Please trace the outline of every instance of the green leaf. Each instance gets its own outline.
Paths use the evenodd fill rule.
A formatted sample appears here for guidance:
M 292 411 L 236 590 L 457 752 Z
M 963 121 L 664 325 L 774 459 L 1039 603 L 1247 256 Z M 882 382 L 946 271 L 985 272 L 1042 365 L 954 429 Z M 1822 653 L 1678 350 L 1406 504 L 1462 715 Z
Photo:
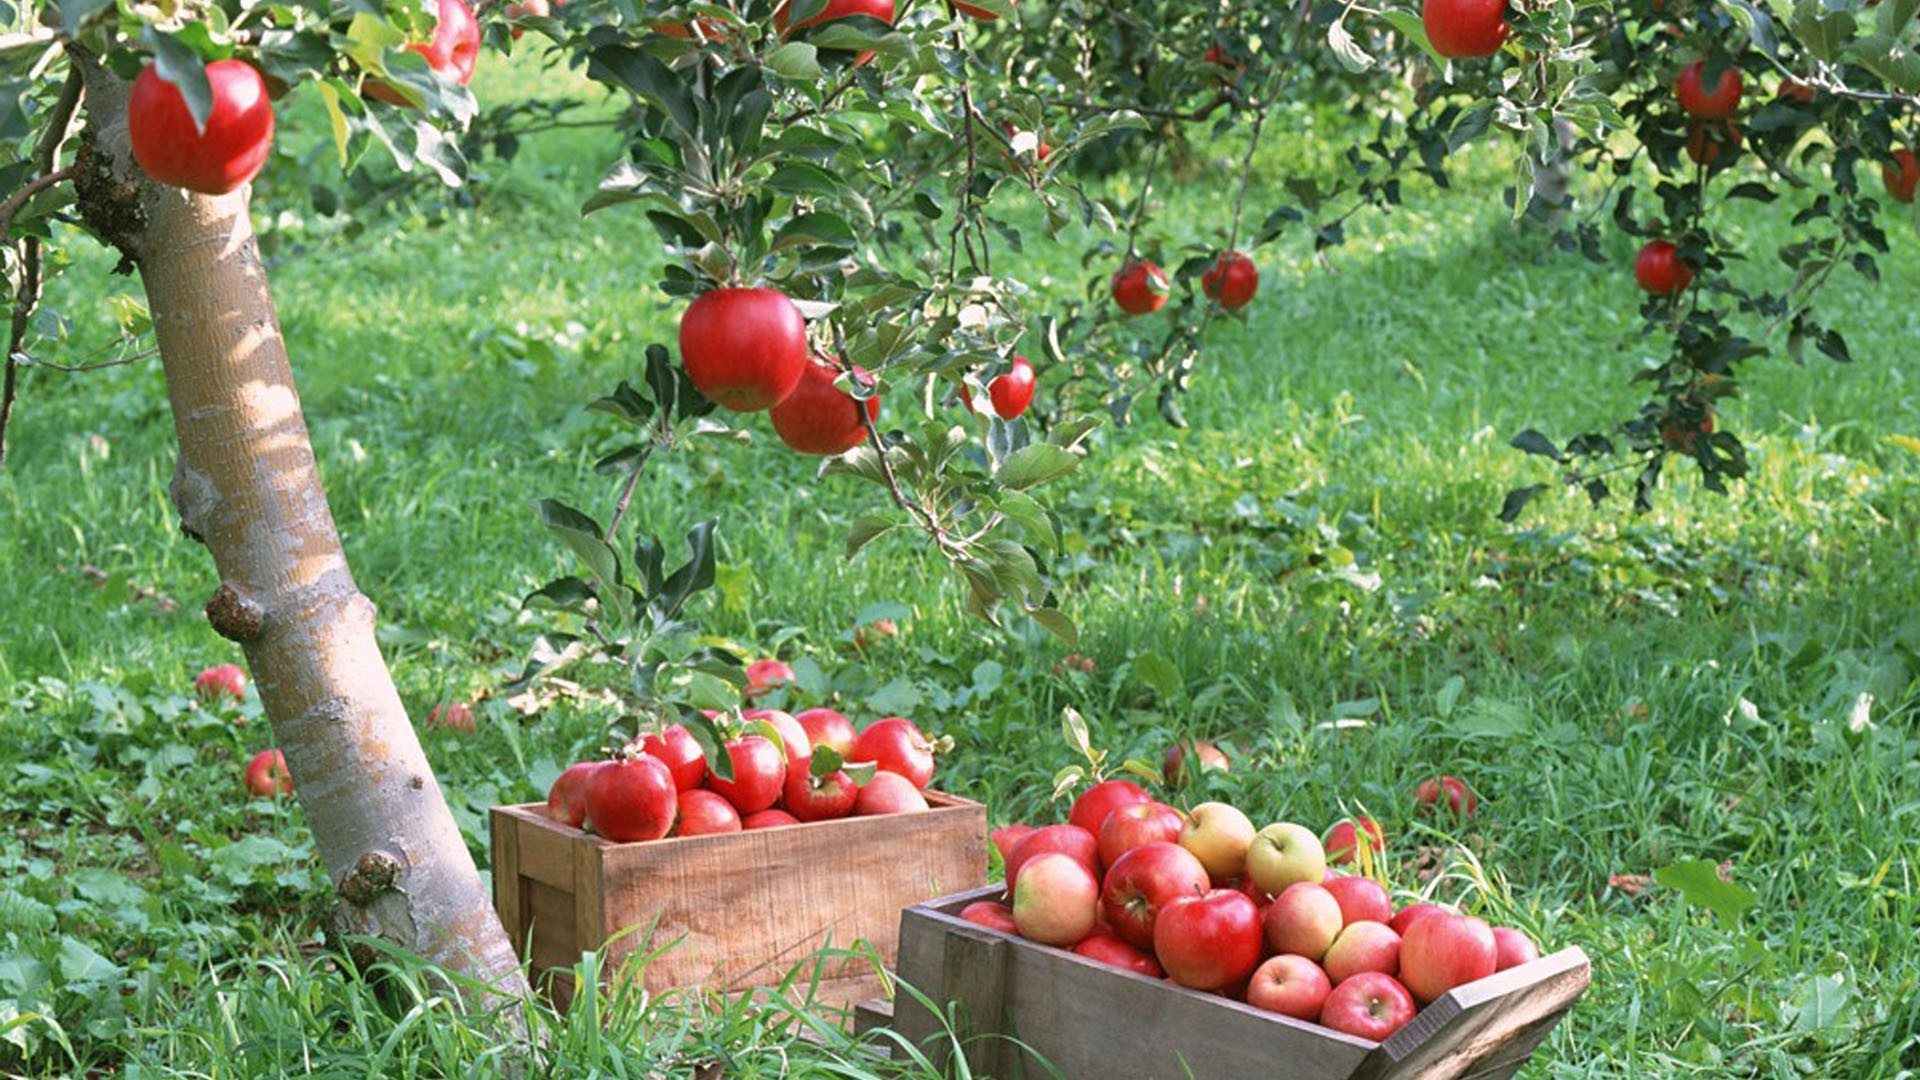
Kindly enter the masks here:
M 1443 67 L 1448 61 L 1433 48 L 1427 35 L 1421 16 L 1410 10 L 1388 8 L 1379 12 L 1380 17 L 1394 27 L 1397 32 L 1421 49 L 1436 66 Z
M 661 109 L 677 127 L 690 134 L 698 130 L 698 114 L 691 93 L 676 73 L 656 57 L 639 49 L 622 46 L 606 46 L 589 53 L 588 77 L 597 81 L 623 87 L 639 98 Z
M 1170 704 L 1180 699 L 1184 690 L 1184 684 L 1177 669 L 1169 659 L 1156 652 L 1146 652 L 1136 658 L 1133 664 L 1134 670 L 1156 693 L 1162 704 Z
M 596 582 L 602 595 L 618 587 L 621 581 L 618 556 L 602 538 L 602 531 L 596 522 L 582 512 L 555 500 L 538 500 L 536 507 L 542 522 L 586 563 Z
M 904 523 L 898 514 L 891 513 L 869 513 L 858 518 L 850 525 L 845 556 L 852 558 L 865 547 L 880 536 Z
M 159 77 L 180 90 L 198 132 L 204 134 L 212 106 L 212 94 L 203 59 L 176 36 L 148 26 L 141 38 L 154 51 L 154 66 Z
M 1700 859 L 1682 861 L 1656 870 L 1652 877 L 1661 886 L 1678 890 L 1689 904 L 1710 910 L 1725 930 L 1734 929 L 1743 913 L 1758 903 L 1758 897 L 1750 890 L 1721 878 L 1715 862 Z
M 1036 607 L 1027 609 L 1028 616 L 1061 641 L 1069 648 L 1076 648 L 1079 643 L 1077 627 L 1072 619 L 1057 609 L 1045 607 Z
M 766 58 L 767 65 L 778 75 L 791 81 L 812 83 L 818 80 L 821 74 L 817 47 L 807 42 L 787 42 L 774 49 Z
M 1071 706 L 1063 706 L 1061 719 L 1063 735 L 1069 746 L 1082 756 L 1091 758 L 1093 753 L 1089 726 L 1082 715 Z
M 1071 473 L 1078 467 L 1079 458 L 1068 450 L 1050 443 L 1033 443 L 1009 455 L 998 472 L 997 479 L 1002 486 L 1018 491 L 1027 490 Z
M 729 754 L 724 749 L 725 739 L 717 724 L 697 708 L 684 708 L 681 714 L 681 722 L 700 747 L 708 765 L 709 772 L 723 781 L 730 781 L 735 778 Z

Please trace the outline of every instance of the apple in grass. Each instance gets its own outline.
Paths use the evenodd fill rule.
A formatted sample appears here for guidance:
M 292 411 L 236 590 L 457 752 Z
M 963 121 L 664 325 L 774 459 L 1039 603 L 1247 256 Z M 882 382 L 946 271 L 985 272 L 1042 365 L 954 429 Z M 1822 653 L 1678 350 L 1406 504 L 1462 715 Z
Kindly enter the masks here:
M 1253 883 L 1266 893 L 1276 895 L 1295 882 L 1322 882 L 1327 870 L 1325 853 L 1318 837 L 1312 830 L 1294 823 L 1281 822 L 1265 826 L 1253 837 L 1245 854 L 1246 871 Z
M 1153 842 L 1177 843 L 1186 818 L 1174 807 L 1156 800 L 1119 807 L 1111 812 L 1099 828 L 1097 853 L 1101 867 L 1110 867 L 1126 852 Z
M 1207 802 L 1192 808 L 1178 843 L 1197 857 L 1213 880 L 1224 881 L 1237 877 L 1246 869 L 1250 846 L 1255 836 L 1254 826 L 1244 813 L 1227 803 Z
M 1068 823 L 1096 837 L 1109 814 L 1124 806 L 1153 802 L 1152 796 L 1138 784 L 1125 779 L 1113 779 L 1097 783 L 1076 798 L 1069 813 Z
M 1122 854 L 1106 872 L 1101 899 L 1101 913 L 1117 937 L 1139 948 L 1154 948 L 1156 919 L 1173 901 L 1202 894 L 1211 887 L 1206 870 L 1192 853 L 1176 844 L 1155 841 Z
M 1092 873 L 1099 873 L 1096 838 L 1084 829 L 1068 824 L 1045 826 L 1034 830 L 1015 844 L 1005 860 L 1006 878 L 1009 894 L 1016 887 L 1018 876 L 1024 864 L 1039 855 L 1049 853 L 1064 853 L 1078 861 Z
M 930 808 L 923 794 L 909 780 L 894 773 L 876 772 L 868 783 L 861 788 L 855 801 L 853 813 L 857 816 L 872 816 L 925 811 Z
M 551 819 L 577 829 L 582 827 L 586 814 L 586 785 L 592 774 L 608 762 L 600 761 L 574 763 L 563 771 L 551 787 L 547 799 L 547 815 Z
M 1164 977 L 1164 970 L 1151 953 L 1128 942 L 1110 932 L 1097 929 L 1073 948 L 1073 952 L 1086 958 L 1156 979 Z
M 1376 972 L 1363 972 L 1335 985 L 1322 1007 L 1319 1023 L 1334 1030 L 1377 1042 L 1385 1040 L 1415 1017 L 1416 1006 L 1407 988 L 1394 977 Z
M 958 918 L 1011 935 L 1017 935 L 1019 931 L 1011 908 L 1004 904 L 992 901 L 977 901 L 969 904 L 960 911 Z
M 1354 975 L 1364 972 L 1376 972 L 1393 976 L 1400 971 L 1402 940 L 1388 925 L 1363 920 L 1346 926 L 1328 950 L 1321 963 L 1335 986 Z
M 795 719 L 809 740 L 811 748 L 828 747 L 845 759 L 852 755 L 857 736 L 851 722 L 842 714 L 832 709 L 821 707 L 806 710 L 796 715 Z M 791 678 L 790 668 L 785 678 Z
M 1390 896 L 1384 886 L 1372 879 L 1359 876 L 1339 876 L 1323 883 L 1323 887 L 1334 896 L 1340 907 L 1345 924 L 1368 921 L 1386 924 L 1392 922 L 1393 912 Z
M 1320 883 L 1300 882 L 1289 886 L 1275 897 L 1263 914 L 1263 928 L 1268 947 L 1273 953 L 1299 955 L 1316 962 L 1320 961 L 1340 934 L 1345 924 L 1337 899 Z
M 1469 816 L 1477 810 L 1477 798 L 1463 780 L 1450 774 L 1422 781 L 1415 789 L 1415 800 L 1424 808 L 1438 808 L 1443 802 L 1454 815 Z
M 275 797 L 293 792 L 293 781 L 281 751 L 276 748 L 261 751 L 252 757 L 245 769 L 244 780 L 248 792 L 254 797 Z
M 1213 889 L 1201 894 L 1184 896 L 1167 904 L 1154 921 L 1154 953 L 1170 977 L 1181 985 L 1200 990 L 1221 990 L 1247 981 L 1262 959 L 1263 937 L 1257 906 L 1245 893 L 1230 889 Z
M 586 821 L 596 833 L 614 842 L 657 840 L 667 835 L 675 821 L 678 809 L 677 792 L 671 773 L 664 764 L 644 753 L 604 764 L 589 776 L 586 783 Z
M 732 804 L 715 792 L 703 789 L 679 791 L 677 798 L 677 822 L 673 835 L 684 837 L 740 832 L 743 828 L 742 818 Z
M 230 697 L 236 702 L 244 700 L 247 678 L 243 669 L 237 665 L 226 664 L 207 668 L 197 675 L 194 681 L 195 695 L 203 702 L 211 704 L 223 697 Z
M 1481 919 L 1451 914 L 1432 914 L 1417 920 L 1409 927 L 1401 949 L 1401 980 L 1422 1004 L 1435 1000 L 1453 988 L 1492 975 L 1497 968 L 1498 948 L 1492 929 Z
M 1046 852 L 1035 857 L 1024 865 L 1013 894 L 1012 909 L 1016 926 L 1021 936 L 1038 943 L 1066 947 L 1077 944 L 1092 932 L 1098 917 L 1100 888 L 1094 874 L 1079 860 L 1060 852 Z
M 749 701 L 767 694 L 792 682 L 795 676 L 792 667 L 781 661 L 769 658 L 753 661 L 744 668 L 747 683 L 742 692 L 743 697 Z M 851 734 L 849 730 L 849 745 L 851 741 Z
M 1492 931 L 1495 940 L 1496 956 L 1495 971 L 1502 971 L 1540 959 L 1540 949 L 1530 937 L 1518 929 L 1507 927 L 1494 927 Z
M 1340 866 L 1351 865 L 1356 862 L 1360 848 L 1364 845 L 1369 854 L 1377 856 L 1385 851 L 1384 830 L 1375 820 L 1365 816 L 1344 820 L 1334 825 L 1328 832 L 1323 845 L 1329 865 Z
M 1199 763 L 1199 772 L 1214 770 L 1224 773 L 1230 772 L 1230 762 L 1224 753 L 1212 744 L 1198 740 L 1185 740 L 1169 747 L 1163 757 L 1162 775 L 1166 785 L 1180 787 L 1188 777 L 1185 766 L 1188 754 L 1192 753 Z
M 1391 927 L 1404 937 L 1413 923 L 1428 915 L 1435 914 L 1453 914 L 1448 908 L 1430 903 L 1415 903 L 1404 907 L 1394 915 L 1390 922 Z
M 799 819 L 787 811 L 775 807 L 742 817 L 743 829 L 749 831 L 803 824 Z
M 1318 1021 L 1325 1001 L 1333 988 L 1327 973 L 1311 959 L 1299 955 L 1283 954 L 1269 957 L 1255 971 L 1247 989 L 1246 1002 L 1251 1006 L 1309 1022 Z

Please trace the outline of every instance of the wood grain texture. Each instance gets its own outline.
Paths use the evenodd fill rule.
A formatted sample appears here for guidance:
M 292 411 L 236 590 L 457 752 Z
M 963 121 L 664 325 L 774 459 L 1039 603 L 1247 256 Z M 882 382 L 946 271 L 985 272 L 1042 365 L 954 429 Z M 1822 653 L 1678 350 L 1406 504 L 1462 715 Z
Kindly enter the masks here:
M 929 811 L 719 835 L 620 845 L 546 819 L 543 804 L 496 808 L 495 815 L 518 825 L 516 858 L 525 898 L 510 929 L 524 942 L 535 970 L 572 964 L 582 950 L 601 949 L 609 978 L 635 952 L 645 957 L 644 984 L 653 992 L 685 987 L 733 990 L 778 983 L 799 968 L 801 979 L 819 977 L 846 986 L 837 1003 L 872 994 L 877 970 L 894 962 L 902 908 L 985 882 L 987 839 L 984 806 L 941 793 L 928 791 Z
M 953 1046 L 960 1043 L 976 1076 L 1046 1075 L 1047 1066 L 1074 1080 L 1125 1080 L 1190 1076 L 1202 1080 L 1277 1074 L 1301 1078 L 1493 1080 L 1514 1073 L 1585 990 L 1590 971 L 1585 954 L 1573 948 L 1462 988 L 1434 1003 L 1386 1043 L 1375 1043 L 1093 962 L 1066 952 L 1003 935 L 956 918 L 966 904 L 1000 894 L 991 886 L 916 906 L 902 913 L 898 976 L 934 1001 L 933 1010 L 902 988 L 894 997 L 890 1020 L 876 1005 L 863 1005 L 857 1016 L 867 1031 L 885 1024 L 928 1053 L 941 1067 L 952 1067 Z M 957 1039 L 944 1011 L 966 1024 Z
M 496 808 L 489 815 L 490 838 L 492 853 L 493 894 L 495 907 L 508 934 L 517 956 L 526 957 L 526 944 L 524 932 L 523 895 L 524 888 L 519 866 L 518 821 Z

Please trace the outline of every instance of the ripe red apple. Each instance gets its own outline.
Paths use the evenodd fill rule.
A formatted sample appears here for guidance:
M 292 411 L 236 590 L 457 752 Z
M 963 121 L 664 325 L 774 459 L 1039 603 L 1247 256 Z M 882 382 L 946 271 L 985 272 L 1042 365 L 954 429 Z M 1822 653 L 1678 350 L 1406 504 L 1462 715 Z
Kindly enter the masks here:
M 1322 1007 L 1319 1023 L 1340 1032 L 1375 1041 L 1384 1041 L 1413 1018 L 1416 1012 L 1414 1001 L 1406 988 L 1394 977 L 1376 972 L 1363 972 L 1335 986 Z
M 1297 954 L 1317 963 L 1343 930 L 1344 920 L 1338 901 L 1322 884 L 1301 881 L 1289 886 L 1274 898 L 1263 914 L 1264 937 L 1270 951 L 1280 954 Z
M 1202 275 L 1202 288 L 1205 295 L 1216 301 L 1228 312 L 1238 311 L 1253 299 L 1258 290 L 1259 276 L 1256 265 L 1245 254 L 1235 251 L 1221 254 L 1213 265 Z
M 431 707 L 426 722 L 428 727 L 437 727 L 469 733 L 475 732 L 475 718 L 470 706 L 460 701 Z
M 989 382 L 987 389 L 994 411 L 1001 419 L 1010 421 L 1019 417 L 1028 409 L 1034 396 L 1036 387 L 1036 376 L 1032 365 L 1023 357 L 1017 355 L 1012 357 L 1010 370 L 996 377 Z
M 866 440 L 866 428 L 861 418 L 860 405 L 853 396 L 834 384 L 840 372 L 824 364 L 809 361 L 799 382 L 787 397 L 771 408 L 769 416 L 776 433 L 789 448 L 804 454 L 828 456 L 844 453 Z M 877 421 L 880 409 L 879 397 L 875 396 L 864 402 L 868 421 Z M 855 366 L 852 371 L 857 379 L 866 380 L 868 376 L 863 368 Z
M 1303 825 L 1281 822 L 1261 828 L 1251 841 L 1245 856 L 1246 875 L 1264 892 L 1275 896 L 1295 882 L 1322 882 L 1327 869 L 1324 850 L 1317 835 Z
M 992 901 L 977 901 L 969 904 L 959 912 L 959 918 L 1011 935 L 1018 935 L 1018 930 L 1012 909 L 1004 904 Z
M 504 6 L 502 14 L 512 24 L 528 18 L 545 18 L 551 14 L 551 6 L 549 0 L 517 0 Z M 513 40 L 519 40 L 524 36 L 525 30 L 522 26 L 514 25 L 510 32 Z
M 645 735 L 640 741 L 639 749 L 666 765 L 673 777 L 678 790 L 684 791 L 699 787 L 707 776 L 708 767 L 701 747 L 688 730 L 681 724 L 671 724 Z
M 1214 889 L 1202 894 L 1181 897 L 1166 904 L 1154 921 L 1154 953 L 1171 978 L 1182 985 L 1198 990 L 1219 990 L 1248 980 L 1262 958 L 1263 935 L 1257 907 L 1244 893 L 1230 889 Z
M 677 812 L 677 790 L 667 766 L 656 759 L 642 754 L 604 764 L 587 777 L 585 786 L 586 822 L 600 835 L 615 842 L 656 840 L 666 836 L 673 826 Z
M 868 816 L 925 811 L 930 807 L 923 794 L 906 778 L 890 772 L 876 772 L 871 780 L 860 790 L 854 806 L 855 816 Z
M 743 830 L 754 830 L 803 824 L 799 819 L 782 809 L 772 808 L 745 816 L 742 820 Z
M 1009 861 L 1013 848 L 1023 839 L 1034 831 L 1033 827 L 1023 824 L 1011 824 L 992 830 L 989 835 L 990 841 L 1001 855 L 1003 866 Z
M 801 29 L 825 22 L 856 15 L 870 16 L 890 25 L 895 21 L 895 0 L 827 0 L 826 6 L 820 13 L 803 21 L 794 27 L 789 28 L 790 12 L 788 3 L 782 2 L 774 13 L 776 27 L 784 38 L 792 29 Z M 865 65 L 873 58 L 873 51 L 861 51 L 853 62 L 855 66 Z
M 1804 104 L 1809 104 L 1815 101 L 1818 95 L 1816 90 L 1812 86 L 1793 78 L 1783 79 L 1778 88 L 1777 96 Z
M 1131 315 L 1151 313 L 1164 307 L 1171 291 L 1171 285 L 1163 270 L 1156 263 L 1143 259 L 1136 259 L 1125 264 L 1111 279 L 1110 288 L 1114 300 L 1124 313 Z
M 753 709 L 742 711 L 742 720 L 763 722 L 774 728 L 781 735 L 780 742 L 788 762 L 808 756 L 812 749 L 811 741 L 805 730 L 790 713 L 776 709 Z
M 1674 91 L 1683 110 L 1695 118 L 1705 120 L 1723 120 L 1732 116 L 1739 106 L 1743 88 L 1742 74 L 1736 67 L 1720 70 L 1711 85 L 1706 82 L 1704 61 L 1696 61 L 1685 68 L 1675 82 Z
M 1152 842 L 1122 854 L 1107 871 L 1102 894 L 1102 914 L 1117 936 L 1136 947 L 1151 948 L 1154 944 L 1154 926 L 1159 915 L 1173 900 L 1200 895 L 1211 887 L 1208 876 L 1198 859 L 1176 843 Z
M 1198 858 L 1213 880 L 1222 882 L 1241 876 L 1246 869 L 1250 846 L 1256 830 L 1244 813 L 1226 803 L 1210 802 L 1198 805 L 1189 812 L 1179 843 Z
M 210 704 L 223 695 L 231 696 L 235 701 L 243 701 L 247 679 L 244 670 L 237 665 L 226 664 L 208 668 L 199 673 L 194 680 L 195 693 L 200 700 Z
M 1458 816 L 1470 816 L 1477 809 L 1477 798 L 1460 778 L 1449 775 L 1444 775 L 1436 779 L 1431 779 L 1421 782 L 1415 789 L 1415 800 L 1424 807 L 1436 807 L 1443 799 L 1452 813 Z M 1673 264 L 1684 270 L 1686 277 L 1676 288 L 1684 288 L 1687 280 L 1691 280 L 1692 272 L 1676 259 Z M 1643 249 L 1640 262 L 1636 263 L 1636 277 L 1640 277 L 1640 267 L 1647 257 L 1647 249 Z M 1672 252 L 1672 244 L 1667 244 L 1668 254 Z M 1655 241 L 1648 249 L 1665 241 Z
M 261 751 L 252 757 L 245 769 L 244 780 L 248 792 L 254 797 L 274 797 L 293 792 L 293 781 L 281 751 L 276 748 Z
M 911 721 L 901 717 L 887 717 L 870 724 L 855 740 L 849 761 L 856 763 L 872 762 L 881 770 L 905 777 L 918 789 L 924 790 L 933 775 L 935 764 L 935 745 Z
M 1497 966 L 1497 945 L 1491 928 L 1483 921 L 1472 917 L 1448 914 L 1434 914 L 1418 919 L 1409 928 L 1402 945 L 1400 977 L 1406 986 L 1422 1004 L 1435 1000 L 1451 989 L 1493 974 Z
M 677 798 L 678 818 L 673 835 L 684 837 L 737 832 L 743 829 L 742 818 L 732 804 L 715 792 L 702 789 L 679 791 Z
M 1150 801 L 1120 807 L 1112 811 L 1101 825 L 1098 835 L 1098 855 L 1100 867 L 1110 867 L 1125 852 L 1155 841 L 1176 845 L 1186 818 L 1176 809 L 1164 803 Z
M 1326 972 L 1310 959 L 1299 955 L 1283 954 L 1270 957 L 1255 970 L 1247 990 L 1246 1001 L 1250 1006 L 1311 1022 L 1318 1021 L 1323 1005 L 1332 989 L 1332 984 Z
M 206 65 L 205 72 L 213 97 L 204 130 L 197 128 L 180 89 L 160 76 L 155 65 L 148 65 L 137 76 L 127 106 L 128 132 L 136 162 L 155 182 L 210 195 L 228 194 L 257 176 L 268 156 L 274 131 L 274 117 L 265 81 L 258 69 L 239 59 L 224 59 Z
M 1340 876 L 1324 883 L 1323 887 L 1334 896 L 1341 910 L 1344 924 L 1350 925 L 1357 922 L 1370 921 L 1386 924 L 1392 922 L 1393 912 L 1390 897 L 1385 887 L 1373 879 L 1359 876 Z
M 1500 50 L 1510 31 L 1505 19 L 1507 0 L 1425 0 L 1422 6 L 1422 23 L 1430 43 L 1438 54 L 1449 59 L 1472 59 L 1490 57 Z
M 1384 923 L 1361 921 L 1346 926 L 1328 949 L 1321 963 L 1336 986 L 1355 974 L 1369 971 L 1392 975 L 1400 971 L 1402 938 Z
M 1134 805 L 1153 801 L 1151 796 L 1140 785 L 1128 780 L 1114 779 L 1098 783 L 1077 797 L 1069 813 L 1068 822 L 1096 837 L 1109 814 L 1123 806 Z
M 1355 862 L 1362 834 L 1366 837 L 1365 843 L 1369 852 L 1376 856 L 1384 852 L 1384 833 L 1380 825 L 1368 816 L 1340 821 L 1329 830 L 1324 846 L 1331 865 L 1350 865 Z
M 1743 144 L 1743 134 L 1740 128 L 1731 121 L 1694 121 L 1689 124 L 1689 135 L 1686 147 L 1687 156 L 1697 164 L 1711 168 L 1725 150 L 1737 148 Z
M 1035 856 L 1024 866 L 1013 895 L 1012 908 L 1016 925 L 1021 936 L 1042 944 L 1069 947 L 1081 941 L 1093 930 L 1098 914 L 1099 886 L 1092 872 L 1081 862 L 1062 852 L 1047 852 Z
M 1015 887 L 1021 867 L 1027 861 L 1045 853 L 1064 853 L 1082 863 L 1092 873 L 1098 874 L 1097 840 L 1094 835 L 1077 826 L 1067 824 L 1046 826 L 1032 831 L 1016 843 L 1005 860 L 1007 885 L 1010 894 Z
M 481 41 L 481 30 L 466 0 L 438 0 L 436 25 L 431 42 L 410 44 L 405 48 L 424 57 L 431 69 L 441 77 L 453 79 L 461 86 L 470 84 L 477 62 Z M 363 86 L 363 95 L 394 105 L 411 108 L 414 104 L 390 84 L 373 79 Z
M 1097 929 L 1071 949 L 1078 955 L 1156 979 L 1164 977 L 1164 972 L 1157 960 L 1147 951 L 1131 944 L 1112 933 Z
M 1912 149 L 1903 148 L 1894 152 L 1893 161 L 1882 166 L 1883 181 L 1891 198 L 1900 203 L 1910 203 L 1915 199 L 1916 187 L 1920 187 L 1920 160 Z
M 854 728 L 846 717 L 837 711 L 826 708 L 814 708 L 803 711 L 794 717 L 809 739 L 812 748 L 828 747 L 846 760 L 852 755 L 856 738 Z
M 1197 755 L 1201 772 L 1213 770 L 1228 774 L 1231 764 L 1225 754 L 1212 744 L 1198 740 L 1185 740 L 1168 748 L 1163 757 L 1162 775 L 1166 784 L 1175 787 L 1181 786 L 1186 777 L 1184 766 L 1187 750 L 1191 749 Z
M 803 823 L 844 818 L 852 812 L 861 790 L 844 770 L 836 769 L 823 776 L 814 775 L 810 756 L 794 758 L 788 766 L 783 791 L 785 807 Z
M 1425 916 L 1433 914 L 1453 914 L 1447 907 L 1429 903 L 1414 903 L 1403 908 L 1391 919 L 1391 927 L 1404 938 L 1412 924 Z
M 582 827 L 586 814 L 586 791 L 588 778 L 606 762 L 597 760 L 575 763 L 564 770 L 551 787 L 547 798 L 548 818 L 577 829 Z
M 682 362 L 690 380 L 703 395 L 730 411 L 749 412 L 768 409 L 784 400 L 798 386 L 809 362 L 805 322 L 796 305 L 782 292 L 764 288 L 717 288 L 701 295 L 685 311 L 678 330 Z
M 1537 945 L 1522 931 L 1508 927 L 1494 927 L 1492 931 L 1495 940 L 1496 954 L 1495 971 L 1501 971 L 1540 959 L 1541 954 Z
M 727 799 L 743 815 L 767 809 L 779 801 L 786 778 L 786 762 L 781 749 L 763 735 L 749 734 L 728 741 L 724 748 L 732 765 L 734 777 L 731 781 L 709 774 L 708 786 Z

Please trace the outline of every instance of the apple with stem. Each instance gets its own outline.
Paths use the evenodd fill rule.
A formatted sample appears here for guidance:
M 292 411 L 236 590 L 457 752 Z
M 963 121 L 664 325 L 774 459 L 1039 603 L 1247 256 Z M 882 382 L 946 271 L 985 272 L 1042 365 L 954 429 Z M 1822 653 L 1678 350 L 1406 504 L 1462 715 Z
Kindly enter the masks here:
M 1243 892 L 1231 889 L 1213 889 L 1198 895 L 1185 896 L 1166 904 L 1154 921 L 1154 953 L 1170 977 L 1181 985 L 1200 990 L 1221 990 L 1246 981 L 1261 962 L 1263 937 L 1257 905 Z
M 1280 822 L 1261 828 L 1251 841 L 1245 856 L 1246 875 L 1264 892 L 1275 895 L 1296 882 L 1321 882 L 1327 871 L 1325 852 L 1318 837 L 1312 830 L 1296 823 Z
M 1179 844 L 1195 855 L 1213 880 L 1224 881 L 1240 876 L 1246 868 L 1250 848 L 1255 836 L 1254 826 L 1244 813 L 1227 803 L 1209 802 L 1193 807 L 1181 832 Z
M 1333 987 L 1328 974 L 1310 958 L 1292 954 L 1271 956 L 1256 969 L 1248 986 L 1246 1000 L 1253 1007 L 1310 1022 L 1316 1022 Z
M 1385 1040 L 1413 1019 L 1417 1008 L 1408 990 L 1394 977 L 1376 972 L 1363 972 L 1335 985 L 1322 1007 L 1319 1023 L 1336 1031 L 1377 1042 Z
M 1211 887 L 1206 870 L 1192 853 L 1173 843 L 1153 842 L 1123 853 L 1106 872 L 1101 898 L 1101 913 L 1118 937 L 1139 948 L 1153 948 L 1157 917 L 1174 901 L 1203 893 Z

